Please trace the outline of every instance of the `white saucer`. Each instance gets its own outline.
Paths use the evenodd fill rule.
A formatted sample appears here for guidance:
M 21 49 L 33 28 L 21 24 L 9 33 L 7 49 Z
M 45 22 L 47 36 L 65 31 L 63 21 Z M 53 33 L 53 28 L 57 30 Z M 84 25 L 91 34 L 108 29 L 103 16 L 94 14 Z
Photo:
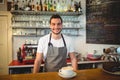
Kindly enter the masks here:
M 73 75 L 67 76 L 60 73 L 58 73 L 59 76 L 65 78 L 72 78 L 76 76 L 78 74 L 75 72 L 74 71 Z

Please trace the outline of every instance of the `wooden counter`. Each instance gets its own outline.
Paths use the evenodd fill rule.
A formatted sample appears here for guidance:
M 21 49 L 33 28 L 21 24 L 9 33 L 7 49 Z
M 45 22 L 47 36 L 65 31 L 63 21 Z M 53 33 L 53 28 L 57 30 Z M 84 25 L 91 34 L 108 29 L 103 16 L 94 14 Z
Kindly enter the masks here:
M 80 70 L 76 71 L 77 75 L 73 78 L 69 79 L 65 79 L 59 76 L 57 72 L 47 72 L 45 73 L 46 72 L 41 73 L 31 74 L 19 74 L 5 75 L 0 75 L 0 80 L 120 80 L 120 76 L 113 75 L 103 72 L 102 69 L 86 69 L 84 70 Z

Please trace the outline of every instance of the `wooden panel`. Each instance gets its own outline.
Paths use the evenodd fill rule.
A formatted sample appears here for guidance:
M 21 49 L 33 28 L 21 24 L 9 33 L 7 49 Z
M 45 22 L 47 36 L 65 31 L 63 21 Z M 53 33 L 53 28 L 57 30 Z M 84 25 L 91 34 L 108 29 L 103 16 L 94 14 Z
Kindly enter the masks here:
M 8 63 L 7 59 L 8 61 L 7 56 L 8 56 L 7 53 L 7 25 L 8 27 L 7 22 L 7 16 L 0 16 L 0 74 L 7 74 L 8 72 L 8 68 L 7 65 L 8 67 L 7 61 Z

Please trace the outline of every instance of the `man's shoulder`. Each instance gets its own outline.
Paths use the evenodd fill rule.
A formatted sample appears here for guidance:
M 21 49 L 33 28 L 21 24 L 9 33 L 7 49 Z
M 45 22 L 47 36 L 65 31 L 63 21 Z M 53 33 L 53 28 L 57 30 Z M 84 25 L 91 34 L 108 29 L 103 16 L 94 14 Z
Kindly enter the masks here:
M 48 39 L 50 35 L 51 34 L 47 34 L 43 36 L 39 39 Z
M 69 39 L 73 38 L 67 35 L 63 34 L 63 36 L 64 38 L 69 40 Z

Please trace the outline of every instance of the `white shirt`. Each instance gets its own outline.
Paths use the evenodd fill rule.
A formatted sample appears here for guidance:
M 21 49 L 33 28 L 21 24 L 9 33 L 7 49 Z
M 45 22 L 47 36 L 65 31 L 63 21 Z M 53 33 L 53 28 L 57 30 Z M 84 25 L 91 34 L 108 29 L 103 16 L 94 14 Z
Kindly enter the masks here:
M 44 59 L 45 59 L 47 54 L 48 46 L 50 35 L 51 34 L 48 34 L 44 36 L 39 39 L 38 48 L 37 49 L 37 53 L 43 53 Z M 70 37 L 69 37 L 65 35 L 63 35 L 67 48 L 67 56 L 68 54 L 68 53 L 73 52 L 74 52 L 74 49 L 72 43 L 73 45 L 73 43 Z M 51 38 L 51 41 L 50 41 L 53 45 L 55 47 L 63 47 L 64 45 L 63 39 L 61 38 L 57 40 Z

